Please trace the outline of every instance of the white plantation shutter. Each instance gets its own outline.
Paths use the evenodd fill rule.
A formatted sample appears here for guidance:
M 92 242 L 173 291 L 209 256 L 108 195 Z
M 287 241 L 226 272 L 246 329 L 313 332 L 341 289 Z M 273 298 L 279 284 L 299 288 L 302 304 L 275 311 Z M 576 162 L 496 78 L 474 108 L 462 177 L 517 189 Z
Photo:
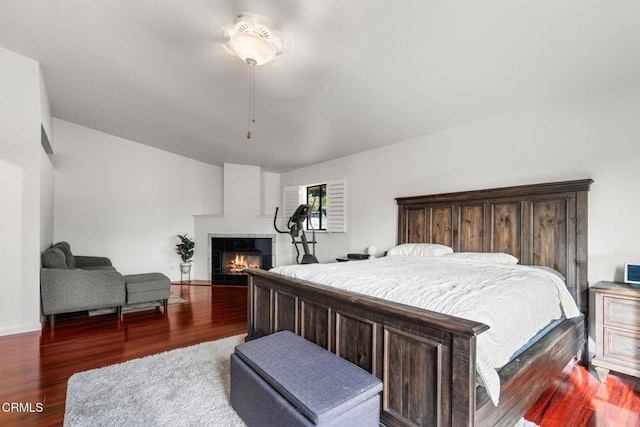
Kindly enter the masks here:
M 329 232 L 346 232 L 347 227 L 346 218 L 346 180 L 345 178 L 327 181 L 326 194 L 327 192 L 327 221 L 326 230 Z
M 283 188 L 283 205 L 280 211 L 282 227 L 280 227 L 283 231 L 286 227 L 288 219 L 292 216 L 296 209 L 300 204 L 302 187 L 298 186 L 288 186 Z

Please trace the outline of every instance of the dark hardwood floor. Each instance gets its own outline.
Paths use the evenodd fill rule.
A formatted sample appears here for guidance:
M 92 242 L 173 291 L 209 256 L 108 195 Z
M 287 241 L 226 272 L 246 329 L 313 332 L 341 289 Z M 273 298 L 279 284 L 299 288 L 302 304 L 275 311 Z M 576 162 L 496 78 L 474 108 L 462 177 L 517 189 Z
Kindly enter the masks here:
M 537 402 L 528 412 L 525 416 L 528 420 L 536 423 L 544 427 L 567 426 L 588 426 L 607 427 L 640 426 L 640 379 L 622 374 L 611 372 L 608 376 L 606 383 L 602 383 L 595 377 L 595 372 L 580 365 L 568 365 L 564 371 L 564 377 L 548 388 Z
M 66 395 L 66 384 L 69 377 L 76 372 L 97 368 L 157 353 L 246 332 L 247 286 L 210 286 L 204 285 L 172 285 L 172 291 L 184 299 L 186 303 L 169 305 L 167 316 L 153 310 L 125 314 L 123 322 L 118 324 L 115 314 L 90 317 L 85 313 L 57 316 L 55 328 L 46 327 L 40 332 L 36 332 L 0 337 L 0 418 L 0 426 L 57 426 L 62 425 Z M 22 412 L 10 409 L 12 404 L 23 404 Z
M 36 332 L 0 337 L 0 426 L 62 426 L 67 379 L 75 373 L 169 350 L 246 332 L 246 286 L 208 286 L 208 282 L 193 282 L 192 285 L 172 285 L 172 291 L 185 299 L 186 303 L 169 305 L 167 316 L 153 310 L 136 313 L 125 314 L 123 323 L 117 324 L 115 314 L 92 317 L 79 313 L 59 317 L 54 329 L 46 327 L 40 332 Z M 611 373 L 606 384 L 601 384 L 586 368 L 569 366 L 565 370 L 565 377 L 548 389 L 526 416 L 530 420 L 542 426 L 640 426 L 640 380 L 620 374 Z

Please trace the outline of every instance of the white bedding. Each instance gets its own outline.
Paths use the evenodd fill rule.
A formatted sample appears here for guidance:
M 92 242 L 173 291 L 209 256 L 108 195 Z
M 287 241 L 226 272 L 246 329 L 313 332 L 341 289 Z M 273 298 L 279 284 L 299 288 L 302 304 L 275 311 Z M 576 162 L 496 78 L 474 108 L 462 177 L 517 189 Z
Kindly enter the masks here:
M 494 404 L 499 402 L 500 384 L 497 370 L 508 362 L 510 357 L 551 321 L 565 316 L 569 318 L 578 316 L 580 312 L 568 291 L 565 284 L 556 274 L 534 267 L 491 263 L 468 259 L 439 257 L 405 257 L 396 256 L 344 263 L 295 265 L 274 268 L 270 271 L 288 276 L 443 313 L 483 323 L 491 328 L 477 336 L 477 371 L 480 383 L 484 385 Z

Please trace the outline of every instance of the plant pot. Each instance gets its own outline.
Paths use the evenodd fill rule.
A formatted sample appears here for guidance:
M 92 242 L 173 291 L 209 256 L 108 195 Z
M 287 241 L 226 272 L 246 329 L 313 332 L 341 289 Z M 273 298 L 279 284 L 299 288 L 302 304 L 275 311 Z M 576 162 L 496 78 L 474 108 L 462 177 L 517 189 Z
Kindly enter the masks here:
M 190 276 L 191 267 L 191 263 L 182 263 L 180 264 L 181 274 L 181 283 L 182 283 L 186 282 L 185 281 L 184 279 L 186 275 L 188 279 L 187 281 L 189 282 L 191 281 Z

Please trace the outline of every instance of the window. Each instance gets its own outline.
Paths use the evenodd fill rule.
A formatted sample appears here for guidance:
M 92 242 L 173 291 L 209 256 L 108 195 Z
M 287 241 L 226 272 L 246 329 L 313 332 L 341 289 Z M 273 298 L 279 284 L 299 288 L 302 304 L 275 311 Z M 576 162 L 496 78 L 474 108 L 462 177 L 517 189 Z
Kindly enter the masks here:
M 326 230 L 327 218 L 327 209 L 326 211 L 327 199 L 326 194 L 327 188 L 327 184 L 319 184 L 306 187 L 306 203 L 311 206 L 311 211 L 310 216 L 307 221 L 307 229 L 322 230 Z
M 305 226 L 310 229 L 320 230 L 332 233 L 343 233 L 347 231 L 346 210 L 346 179 L 342 178 L 339 179 L 329 180 L 325 183 L 320 183 L 305 185 L 289 186 L 283 187 L 283 207 L 281 221 L 286 225 L 288 219 L 299 205 L 304 203 L 309 204 L 312 208 L 311 220 Z

